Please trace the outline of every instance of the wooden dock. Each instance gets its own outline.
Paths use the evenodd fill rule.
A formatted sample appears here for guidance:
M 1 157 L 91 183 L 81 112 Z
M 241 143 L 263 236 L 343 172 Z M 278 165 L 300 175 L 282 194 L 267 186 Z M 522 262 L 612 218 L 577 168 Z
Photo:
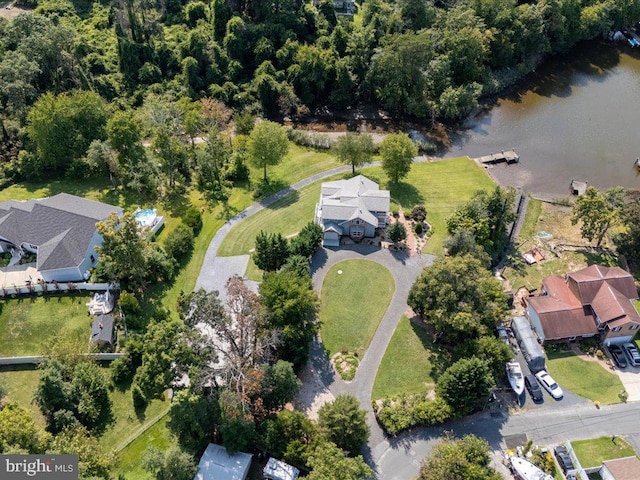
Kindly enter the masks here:
M 513 150 L 507 150 L 476 158 L 475 160 L 483 164 L 490 164 L 505 163 L 509 164 L 518 163 L 520 158 L 518 154 Z

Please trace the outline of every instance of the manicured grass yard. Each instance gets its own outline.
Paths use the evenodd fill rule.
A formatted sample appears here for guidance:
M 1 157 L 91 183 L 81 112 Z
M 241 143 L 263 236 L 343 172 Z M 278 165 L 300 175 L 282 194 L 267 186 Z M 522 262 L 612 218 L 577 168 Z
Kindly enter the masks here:
M 77 344 L 77 352 L 87 352 L 91 326 L 91 321 L 87 314 L 86 304 L 91 298 L 87 295 L 65 295 L 38 297 L 27 297 L 19 299 L 12 299 L 0 301 L 0 356 L 13 356 L 36 355 L 43 354 L 50 342 L 56 337 L 60 337 Z
M 150 480 L 154 477 L 144 469 L 140 463 L 146 449 L 152 446 L 162 450 L 168 449 L 175 441 L 167 426 L 170 417 L 166 414 L 163 418 L 143 433 L 117 455 L 117 461 L 114 471 L 114 478 L 118 478 L 118 474 L 124 475 L 127 480 Z
M 585 398 L 605 404 L 619 403 L 621 401 L 618 395 L 624 388 L 618 376 L 608 371 L 597 362 L 583 360 L 571 352 L 560 352 L 558 353 L 548 353 L 547 369 L 553 378 L 557 381 L 561 388 L 565 388 L 570 391 Z
M 607 436 L 588 440 L 572 441 L 571 444 L 583 468 L 595 467 L 601 465 L 603 461 L 632 456 L 637 454 L 630 445 L 621 437 L 616 437 L 613 443 L 611 437 Z
M 392 198 L 400 202 L 405 211 L 409 211 L 415 204 L 425 204 L 427 212 L 427 221 L 433 228 L 433 234 L 423 251 L 430 254 L 442 255 L 444 251 L 443 242 L 447 237 L 446 220 L 459 206 L 471 198 L 477 190 L 489 190 L 494 188 L 495 184 L 481 167 L 467 157 L 458 158 L 434 162 L 413 164 L 409 175 L 396 185 L 389 181 L 380 167 L 362 169 L 361 173 L 371 177 L 380 183 L 381 188 L 386 188 L 390 190 Z
M 107 451 L 118 449 L 131 438 L 135 437 L 143 428 L 146 423 L 168 412 L 170 406 L 169 402 L 157 399 L 152 401 L 147 407 L 144 412 L 138 415 L 134 409 L 132 400 L 131 389 L 121 390 L 115 388 L 110 394 L 114 419 L 114 421 L 101 436 L 99 441 Z M 107 369 L 103 369 L 103 372 L 108 378 L 111 372 Z
M 24 369 L 26 370 L 4 371 L 0 372 L 0 382 L 7 390 L 7 396 L 5 400 L 17 403 L 31 412 L 34 420 L 40 427 L 44 428 L 45 424 L 45 420 L 37 406 L 32 403 L 33 395 L 39 379 L 39 371 L 32 369 Z
M 386 312 L 395 288 L 395 284 L 391 273 L 384 267 L 374 262 L 365 260 L 348 260 L 336 264 L 328 271 L 323 284 L 321 295 L 320 319 L 321 325 L 320 333 L 329 357 L 336 353 L 346 350 L 362 357 L 374 335 L 380 321 Z
M 434 387 L 434 381 L 431 376 L 432 368 L 430 361 L 431 351 L 434 346 L 430 335 L 418 325 L 415 325 L 404 315 L 400 321 L 387 348 L 378 370 L 372 392 L 372 400 L 387 398 L 403 394 L 416 394 L 425 393 Z
M 318 182 L 285 197 L 234 227 L 222 243 L 218 252 L 219 256 L 227 256 L 247 254 L 254 248 L 256 235 L 262 230 L 271 233 L 281 233 L 284 237 L 297 232 L 308 223 L 313 221 L 314 217 L 315 206 L 319 197 L 322 182 Z M 341 178 L 341 176 L 336 176 L 324 181 L 335 180 Z
M 524 221 L 519 236 L 519 240 L 532 239 L 537 232 L 537 225 L 542 209 L 542 202 L 543 201 L 531 198 L 528 203 Z

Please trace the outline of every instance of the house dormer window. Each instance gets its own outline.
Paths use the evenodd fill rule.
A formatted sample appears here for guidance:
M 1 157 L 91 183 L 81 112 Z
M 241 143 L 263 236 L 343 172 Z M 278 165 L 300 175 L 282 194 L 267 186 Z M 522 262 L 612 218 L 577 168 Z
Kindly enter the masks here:
M 640 326 L 639 324 L 634 324 L 629 327 L 629 330 L 637 330 Z
M 612 332 L 618 332 L 622 330 L 622 327 L 620 326 L 616 326 L 618 327 L 614 327 L 612 330 Z

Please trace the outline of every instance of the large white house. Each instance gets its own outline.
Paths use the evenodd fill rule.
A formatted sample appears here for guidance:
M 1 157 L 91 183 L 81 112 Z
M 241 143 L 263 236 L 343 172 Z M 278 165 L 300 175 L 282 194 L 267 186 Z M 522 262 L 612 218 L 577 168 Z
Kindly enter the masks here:
M 0 204 L 0 252 L 11 252 L 16 260 L 27 252 L 36 254 L 36 268 L 45 282 L 57 282 L 80 281 L 87 277 L 89 269 L 96 265 L 99 256 L 94 248 L 102 244 L 102 238 L 97 231 L 96 223 L 104 220 L 112 213 L 122 214 L 121 208 L 64 193 L 47 198 L 22 201 L 7 201 Z
M 359 240 L 365 237 L 374 237 L 376 228 L 386 228 L 390 201 L 390 192 L 386 190 L 380 190 L 378 184 L 361 175 L 350 179 L 323 183 L 321 189 L 320 198 L 315 210 L 315 221 L 323 227 L 323 246 L 338 246 L 342 235 L 348 236 L 355 240 Z

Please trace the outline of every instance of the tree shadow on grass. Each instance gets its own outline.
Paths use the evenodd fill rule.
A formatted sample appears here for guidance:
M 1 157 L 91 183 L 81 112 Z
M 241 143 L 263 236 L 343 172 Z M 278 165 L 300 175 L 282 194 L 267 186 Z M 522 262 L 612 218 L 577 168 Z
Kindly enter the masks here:
M 403 208 L 410 208 L 415 205 L 424 203 L 424 198 L 419 190 L 414 186 L 405 182 L 397 182 L 399 183 L 388 182 L 387 187 L 390 191 L 391 197 L 402 205 Z
M 164 209 L 168 212 L 174 217 L 182 217 L 190 206 L 192 206 L 191 202 L 188 197 L 186 197 L 185 193 L 169 192 L 161 199 L 161 203 Z
M 431 365 L 431 377 L 435 383 L 442 373 L 450 366 L 452 357 L 451 352 L 444 346 L 436 343 L 433 334 L 425 323 L 420 317 L 416 315 L 410 319 L 410 324 L 413 331 L 420 341 L 425 350 L 429 355 L 429 361 Z
M 270 210 L 277 210 L 289 207 L 294 204 L 299 200 L 300 196 L 299 192 L 291 187 L 285 186 L 280 190 L 266 198 L 262 199 L 259 203 Z

